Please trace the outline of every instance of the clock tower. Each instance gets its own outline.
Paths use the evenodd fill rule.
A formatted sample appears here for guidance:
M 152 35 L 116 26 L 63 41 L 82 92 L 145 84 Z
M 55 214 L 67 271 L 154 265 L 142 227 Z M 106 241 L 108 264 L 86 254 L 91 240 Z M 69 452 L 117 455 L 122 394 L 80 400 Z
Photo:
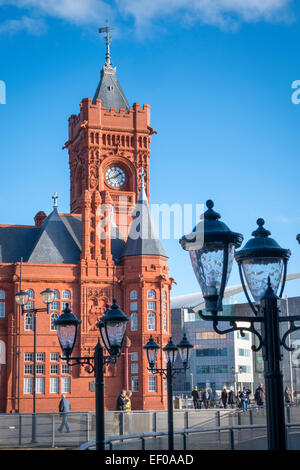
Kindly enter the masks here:
M 116 74 L 116 67 L 113 67 L 110 59 L 109 28 L 101 28 L 107 30 L 107 43 L 106 60 L 101 72 L 100 80 L 93 99 L 89 98 L 83 99 L 80 104 L 80 113 L 69 117 L 69 140 L 65 145 L 68 149 L 71 181 L 70 190 L 70 205 L 71 213 L 76 214 L 82 213 L 84 195 L 87 190 L 92 198 L 95 191 L 108 193 L 111 199 L 117 224 L 124 238 L 127 238 L 129 226 L 131 219 L 130 214 L 137 201 L 140 184 L 140 172 L 143 167 L 145 175 L 145 187 L 146 193 L 149 198 L 149 163 L 151 135 L 156 132 L 150 127 L 150 106 L 145 103 L 141 109 L 139 103 L 134 103 L 131 108 L 121 87 Z

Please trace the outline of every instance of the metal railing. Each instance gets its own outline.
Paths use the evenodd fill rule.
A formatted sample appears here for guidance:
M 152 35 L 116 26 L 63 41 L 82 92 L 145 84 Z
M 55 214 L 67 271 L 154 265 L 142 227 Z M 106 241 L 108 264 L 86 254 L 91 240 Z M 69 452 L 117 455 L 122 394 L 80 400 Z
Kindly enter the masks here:
M 173 431 L 177 443 L 175 450 L 235 450 L 267 450 L 267 429 L 265 424 L 263 425 L 245 425 L 225 426 L 185 429 Z M 105 440 L 107 450 L 167 450 L 167 437 L 168 433 L 165 430 L 160 432 L 142 433 L 109 437 Z M 300 450 L 300 423 L 289 423 L 286 425 L 289 448 L 291 450 Z M 78 450 L 93 450 L 95 447 L 95 441 L 91 441 L 80 446 Z M 298 432 L 292 434 L 288 431 L 293 428 L 298 429 Z M 216 438 L 212 440 L 212 435 Z
M 58 431 L 63 418 L 57 413 L 38 413 L 36 417 L 36 447 L 52 447 L 79 448 L 82 444 L 95 440 L 96 423 L 94 412 L 72 412 L 67 415 L 70 429 L 70 434 L 64 428 L 62 433 Z M 224 427 L 240 426 L 265 425 L 266 421 L 265 409 L 253 407 L 246 412 L 236 409 L 230 409 L 174 410 L 174 430 L 180 430 L 209 429 L 218 428 L 216 435 L 211 434 L 212 440 L 224 435 Z M 118 436 L 137 434 L 141 436 L 151 433 L 165 433 L 161 435 L 157 434 L 155 439 L 161 441 L 162 448 L 167 448 L 167 411 L 148 411 L 110 412 L 106 411 L 105 416 L 105 433 L 114 443 Z M 31 442 L 32 432 L 32 414 L 0 414 L 0 448 L 34 447 Z M 286 422 L 292 424 L 300 422 L 300 407 L 286 407 Z M 177 442 L 180 437 L 176 435 Z

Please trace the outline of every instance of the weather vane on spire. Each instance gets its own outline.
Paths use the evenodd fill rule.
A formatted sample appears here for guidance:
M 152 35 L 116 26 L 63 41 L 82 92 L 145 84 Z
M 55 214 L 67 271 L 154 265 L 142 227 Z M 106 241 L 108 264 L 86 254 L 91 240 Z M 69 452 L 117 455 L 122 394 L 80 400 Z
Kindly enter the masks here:
M 58 202 L 57 204 L 58 196 L 57 194 L 56 191 L 52 197 L 53 201 L 54 199 L 54 203 L 53 207 L 54 209 L 58 207 Z
M 105 37 L 106 41 L 106 61 L 105 65 L 111 65 L 110 54 L 110 46 L 111 36 L 110 32 L 112 28 L 111 28 L 109 24 L 109 20 L 106 20 L 106 22 L 107 26 L 105 27 L 99 28 L 99 33 L 106 33 Z

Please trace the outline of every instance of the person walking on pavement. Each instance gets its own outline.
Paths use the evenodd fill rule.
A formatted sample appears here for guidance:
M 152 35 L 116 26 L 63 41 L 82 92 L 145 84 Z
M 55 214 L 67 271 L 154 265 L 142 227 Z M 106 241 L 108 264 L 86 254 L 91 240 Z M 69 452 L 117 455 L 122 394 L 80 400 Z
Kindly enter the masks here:
M 194 409 L 198 409 L 199 398 L 199 394 L 198 391 L 197 386 L 194 386 L 194 389 L 193 389 L 191 394 L 192 396 L 193 401 Z
M 288 405 L 292 403 L 292 401 L 293 401 L 291 392 L 288 386 L 286 386 L 284 394 L 284 399 L 286 404 L 288 404 Z
M 246 387 L 244 387 L 244 388 L 240 395 L 241 402 L 243 411 L 247 411 L 248 407 L 248 395 Z
M 201 409 L 202 407 L 203 398 L 203 394 L 201 389 L 199 389 L 198 392 L 198 409 Z
M 126 390 L 122 389 L 120 394 L 117 400 L 117 405 L 116 407 L 117 411 L 126 411 L 126 404 L 128 400 L 126 396 Z
M 232 388 L 231 388 L 228 394 L 228 405 L 232 406 L 230 407 L 233 408 L 234 406 L 234 392 Z
M 205 389 L 203 394 L 203 398 L 205 409 L 208 409 L 210 406 L 210 402 L 211 396 L 208 390 L 209 389 Z
M 69 433 L 70 431 L 69 425 L 68 422 L 68 412 L 69 414 L 71 408 L 70 403 L 66 398 L 65 395 L 61 395 L 61 399 L 59 403 L 59 412 L 62 418 L 62 422 L 59 428 L 58 429 L 59 432 L 62 432 L 64 427 L 66 428 L 66 432 Z
M 228 407 L 227 406 L 228 396 L 226 388 L 224 388 L 221 394 L 221 401 L 224 408 Z
M 257 404 L 257 406 L 262 407 L 264 406 L 265 397 L 265 393 L 263 389 L 263 384 L 260 384 L 257 388 L 255 392 L 254 398 Z

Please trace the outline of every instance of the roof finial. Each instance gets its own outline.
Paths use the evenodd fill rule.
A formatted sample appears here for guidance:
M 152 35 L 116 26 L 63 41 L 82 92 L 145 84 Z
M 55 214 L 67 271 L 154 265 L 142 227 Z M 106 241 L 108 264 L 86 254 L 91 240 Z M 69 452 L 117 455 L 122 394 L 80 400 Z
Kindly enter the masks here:
M 145 183 L 144 179 L 146 175 L 146 174 L 143 167 L 141 167 L 140 174 L 139 172 L 141 179 L 141 188 L 139 189 L 144 189 L 145 187 Z
M 105 27 L 99 28 L 99 33 L 106 33 L 105 40 L 106 38 L 106 60 L 105 65 L 111 65 L 110 54 L 110 49 L 111 33 L 110 35 L 111 28 L 109 25 L 109 21 L 107 18 L 106 22 L 107 26 Z
M 53 196 L 52 197 L 53 201 L 54 199 L 54 203 L 53 207 L 55 210 L 58 206 L 57 202 L 58 198 L 58 196 L 56 192 L 55 192 Z

